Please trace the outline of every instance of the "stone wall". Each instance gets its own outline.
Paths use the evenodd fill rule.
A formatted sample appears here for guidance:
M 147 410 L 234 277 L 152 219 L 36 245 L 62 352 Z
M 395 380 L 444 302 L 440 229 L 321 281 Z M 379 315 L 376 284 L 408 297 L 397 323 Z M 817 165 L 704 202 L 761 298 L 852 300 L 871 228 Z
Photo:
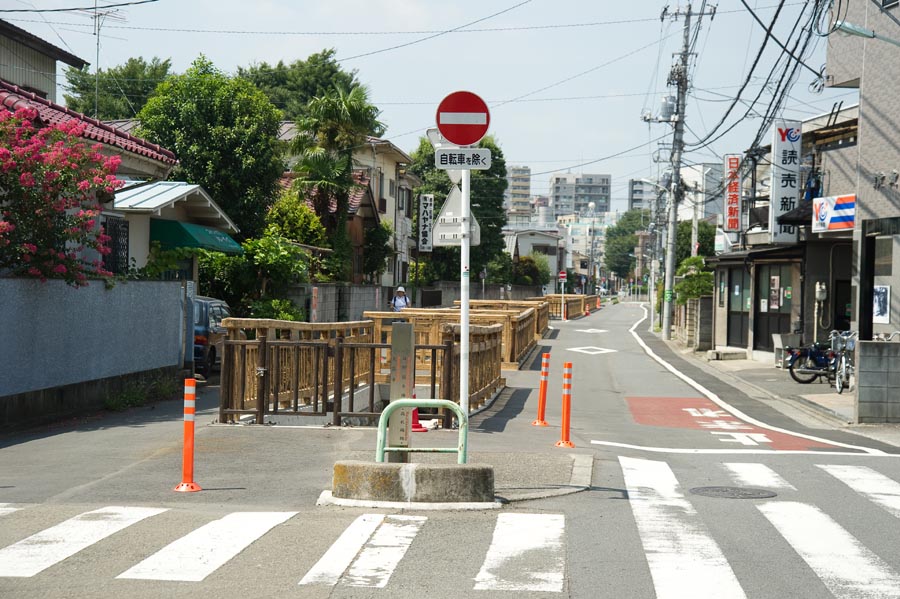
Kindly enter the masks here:
M 900 423 L 900 395 L 897 391 L 900 387 L 900 343 L 869 341 L 860 341 L 858 344 L 856 372 L 857 382 L 857 423 Z

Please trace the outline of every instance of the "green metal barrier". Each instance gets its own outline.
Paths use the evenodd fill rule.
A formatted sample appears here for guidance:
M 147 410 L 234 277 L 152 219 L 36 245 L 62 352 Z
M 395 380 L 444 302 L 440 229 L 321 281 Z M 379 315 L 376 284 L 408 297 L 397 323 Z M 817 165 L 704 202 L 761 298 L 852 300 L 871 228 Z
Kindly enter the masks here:
M 458 464 L 465 464 L 467 460 L 467 444 L 468 422 L 467 416 L 457 403 L 448 400 L 432 399 L 400 399 L 391 401 L 381 414 L 378 425 L 376 456 L 376 462 L 383 463 L 385 452 L 409 452 L 458 453 Z M 387 432 L 387 424 L 393 411 L 402 408 L 415 408 L 418 407 L 441 408 L 451 409 L 457 416 L 459 423 L 458 447 L 454 448 L 428 448 L 394 447 L 386 446 Z

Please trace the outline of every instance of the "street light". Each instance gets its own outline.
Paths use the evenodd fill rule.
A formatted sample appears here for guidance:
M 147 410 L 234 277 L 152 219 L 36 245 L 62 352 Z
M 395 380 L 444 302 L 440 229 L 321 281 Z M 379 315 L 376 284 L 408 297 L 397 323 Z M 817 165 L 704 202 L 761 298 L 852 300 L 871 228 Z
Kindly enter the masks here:
M 876 34 L 874 30 L 867 29 L 863 27 L 844 21 L 837 21 L 834 26 L 837 31 L 851 36 L 855 36 L 881 40 L 900 47 L 900 41 L 896 40 Z

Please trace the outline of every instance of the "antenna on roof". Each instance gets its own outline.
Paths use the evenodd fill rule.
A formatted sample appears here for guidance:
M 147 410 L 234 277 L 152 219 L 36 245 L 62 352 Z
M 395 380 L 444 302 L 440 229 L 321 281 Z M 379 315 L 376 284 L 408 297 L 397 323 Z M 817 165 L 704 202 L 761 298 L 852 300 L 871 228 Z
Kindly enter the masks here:
M 100 31 L 103 24 L 106 20 L 111 20 L 119 22 L 126 22 L 119 9 L 113 8 L 105 9 L 101 6 L 98 6 L 97 0 L 94 0 L 94 9 L 83 9 L 76 11 L 90 17 L 94 22 L 95 48 L 95 101 L 93 117 L 99 120 L 99 113 L 98 109 L 99 97 L 99 65 L 100 43 Z

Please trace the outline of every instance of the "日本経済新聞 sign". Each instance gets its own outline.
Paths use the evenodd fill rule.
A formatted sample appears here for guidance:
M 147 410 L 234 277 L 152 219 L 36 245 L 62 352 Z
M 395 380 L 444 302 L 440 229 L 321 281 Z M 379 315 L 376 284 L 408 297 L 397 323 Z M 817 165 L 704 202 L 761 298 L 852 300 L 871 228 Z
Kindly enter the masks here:
M 742 182 L 740 172 L 741 156 L 737 154 L 727 154 L 724 158 L 724 184 L 725 206 L 723 228 L 724 232 L 736 232 L 741 231 L 741 204 Z

